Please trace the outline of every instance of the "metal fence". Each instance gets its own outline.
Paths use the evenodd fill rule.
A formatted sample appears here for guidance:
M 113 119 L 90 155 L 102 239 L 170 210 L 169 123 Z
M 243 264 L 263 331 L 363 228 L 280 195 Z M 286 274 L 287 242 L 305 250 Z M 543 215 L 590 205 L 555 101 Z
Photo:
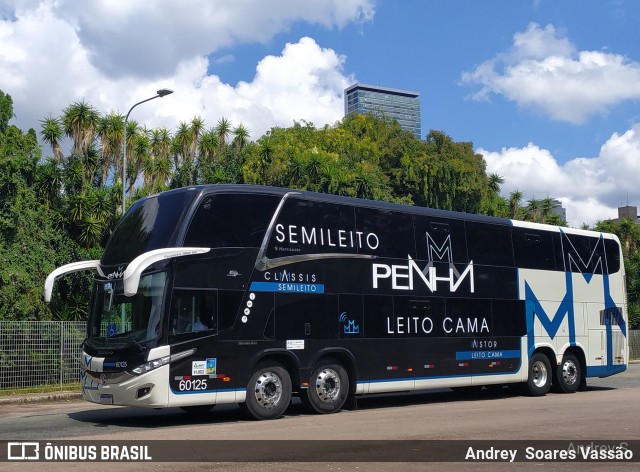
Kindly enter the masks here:
M 86 334 L 86 322 L 24 321 L 0 321 L 0 390 L 8 390 L 57 385 L 61 388 L 65 385 L 79 381 L 80 372 L 81 344 Z
M 45 386 L 60 386 L 61 390 L 66 385 L 79 381 L 80 375 L 81 344 L 86 332 L 86 322 L 32 322 L 0 321 L 0 390 L 12 390 Z M 640 330 L 630 330 L 629 335 L 630 359 L 640 359 Z
M 629 336 L 630 360 L 636 360 L 640 359 L 640 330 L 629 330 Z

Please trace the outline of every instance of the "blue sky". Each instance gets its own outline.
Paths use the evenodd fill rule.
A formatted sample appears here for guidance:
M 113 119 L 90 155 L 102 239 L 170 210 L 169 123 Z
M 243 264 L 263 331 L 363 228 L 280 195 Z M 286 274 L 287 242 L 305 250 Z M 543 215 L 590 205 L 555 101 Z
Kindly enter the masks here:
M 213 61 L 227 55 L 235 57 L 233 61 L 210 64 L 209 71 L 230 84 L 253 79 L 256 63 L 265 56 L 280 54 L 283 44 L 296 41 L 302 36 L 311 36 L 322 48 L 330 48 L 346 57 L 344 71 L 361 82 L 418 91 L 421 97 L 423 134 L 432 129 L 442 130 L 457 140 L 468 141 L 488 149 L 525 146 L 532 141 L 552 151 L 560 161 L 580 156 L 595 156 L 606 138 L 616 131 L 625 132 L 631 123 L 640 121 L 640 103 L 638 99 L 618 104 L 578 125 L 552 119 L 533 107 L 520 107 L 502 96 L 492 95 L 489 102 L 473 100 L 470 96 L 479 87 L 462 82 L 462 74 L 473 70 L 478 65 L 510 49 L 514 41 L 514 34 L 525 31 L 532 22 L 542 27 L 553 25 L 558 35 L 574 44 L 577 50 L 608 51 L 640 62 L 640 6 L 635 2 L 607 1 L 523 1 L 493 0 L 437 1 L 381 0 L 376 3 L 375 16 L 372 21 L 351 24 L 340 30 L 302 23 L 295 24 L 289 31 L 280 33 L 266 44 L 252 44 L 223 50 L 212 55 Z
M 321 126 L 343 118 L 342 89 L 356 81 L 418 91 L 421 95 L 423 136 L 431 129 L 442 130 L 458 141 L 470 141 L 485 158 L 488 170 L 504 176 L 503 195 L 518 188 L 527 198 L 559 197 L 565 205 L 569 222 L 574 226 L 616 216 L 617 205 L 640 205 L 640 124 L 640 2 L 632 0 L 483 0 L 260 0 L 231 2 L 220 0 L 149 1 L 0 0 L 0 89 L 13 96 L 17 126 L 38 128 L 39 120 L 82 98 L 92 103 L 98 110 L 125 113 L 131 104 L 149 96 L 162 87 L 174 88 L 175 94 L 137 108 L 133 118 L 147 125 L 173 128 L 199 114 L 212 127 L 223 116 L 250 128 L 254 140 L 272 126 L 288 126 L 300 118 Z

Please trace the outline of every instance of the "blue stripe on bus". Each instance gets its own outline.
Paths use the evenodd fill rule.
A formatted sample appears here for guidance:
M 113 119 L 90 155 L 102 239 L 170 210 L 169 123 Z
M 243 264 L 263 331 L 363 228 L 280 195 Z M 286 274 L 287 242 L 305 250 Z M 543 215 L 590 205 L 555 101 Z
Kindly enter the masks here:
M 598 366 L 587 366 L 586 371 L 586 377 L 607 377 L 625 371 L 628 367 L 625 365 L 600 365 Z
M 257 282 L 255 281 L 251 283 L 250 290 L 257 292 L 272 292 L 295 293 L 309 293 L 320 294 L 324 293 L 324 284 L 291 283 L 287 282 Z
M 519 350 L 487 350 L 483 351 L 468 351 L 456 352 L 456 361 L 465 360 L 477 360 L 479 359 L 484 360 L 499 359 L 520 358 L 521 354 Z

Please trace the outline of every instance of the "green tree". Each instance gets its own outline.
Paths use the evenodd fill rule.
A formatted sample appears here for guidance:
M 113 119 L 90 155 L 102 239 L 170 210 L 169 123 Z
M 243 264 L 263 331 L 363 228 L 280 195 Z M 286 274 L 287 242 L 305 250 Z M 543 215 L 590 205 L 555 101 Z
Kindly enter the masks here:
M 41 134 L 43 141 L 51 145 L 54 156 L 55 162 L 60 163 L 62 162 L 63 156 L 61 149 L 60 142 L 63 136 L 62 126 L 60 120 L 57 118 L 51 116 L 41 121 Z
M 609 220 L 597 222 L 594 228 L 597 231 L 611 233 L 615 234 L 620 241 L 622 248 L 626 279 L 628 307 L 629 325 L 631 329 L 636 329 L 640 328 L 640 253 L 639 249 L 640 233 L 640 229 L 632 219 L 626 218 L 618 222 L 614 222 Z
M 223 117 L 218 121 L 215 130 L 218 135 L 218 139 L 220 147 L 223 148 L 225 145 L 230 132 L 231 132 L 231 122 L 227 118 Z
M 112 172 L 115 180 L 115 176 L 120 176 L 122 172 L 121 166 L 123 149 L 124 127 L 124 116 L 112 112 L 100 118 L 96 127 L 96 132 L 101 144 L 101 165 L 100 186 L 104 186 L 107 180 L 109 173 Z
M 239 152 L 245 147 L 249 139 L 249 131 L 241 122 L 237 127 L 232 130 L 234 137 L 232 144 L 236 147 L 236 151 Z
M 72 139 L 73 145 L 72 155 L 79 157 L 86 157 L 90 147 L 94 141 L 95 137 L 95 131 L 99 121 L 99 115 L 95 108 L 83 100 L 73 103 L 63 111 L 62 122 L 65 134 Z
M 2 259 L 0 266 L 0 319 L 19 320 L 50 319 L 53 315 L 51 308 L 61 309 L 69 304 L 57 294 L 53 307 L 44 304 L 42 293 L 43 282 L 50 271 L 57 266 L 84 255 L 64 231 L 63 220 L 56 208 L 60 190 L 60 169 L 54 159 L 47 160 L 40 166 L 41 155 L 35 131 L 30 129 L 26 134 L 14 126 L 7 126 L 0 134 L 0 252 Z M 71 277 L 63 283 L 67 288 L 82 283 L 79 278 Z M 41 167 L 45 169 L 44 175 L 48 175 L 52 181 L 48 187 L 43 187 L 43 177 L 39 174 Z
M 14 117 L 13 108 L 13 102 L 11 96 L 0 91 L 0 133 L 4 133 L 8 126 L 9 121 Z

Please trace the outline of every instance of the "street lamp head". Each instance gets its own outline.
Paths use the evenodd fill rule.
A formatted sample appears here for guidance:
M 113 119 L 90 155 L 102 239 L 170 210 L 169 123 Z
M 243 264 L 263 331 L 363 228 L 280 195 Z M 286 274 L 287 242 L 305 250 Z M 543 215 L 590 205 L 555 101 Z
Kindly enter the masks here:
M 157 91 L 157 95 L 135 103 L 129 110 L 124 119 L 123 140 L 122 167 L 122 214 L 124 215 L 126 211 L 126 193 L 127 171 L 126 161 L 127 147 L 127 121 L 130 114 L 134 108 L 141 104 L 160 97 L 160 98 L 173 93 L 173 90 L 164 88 Z

